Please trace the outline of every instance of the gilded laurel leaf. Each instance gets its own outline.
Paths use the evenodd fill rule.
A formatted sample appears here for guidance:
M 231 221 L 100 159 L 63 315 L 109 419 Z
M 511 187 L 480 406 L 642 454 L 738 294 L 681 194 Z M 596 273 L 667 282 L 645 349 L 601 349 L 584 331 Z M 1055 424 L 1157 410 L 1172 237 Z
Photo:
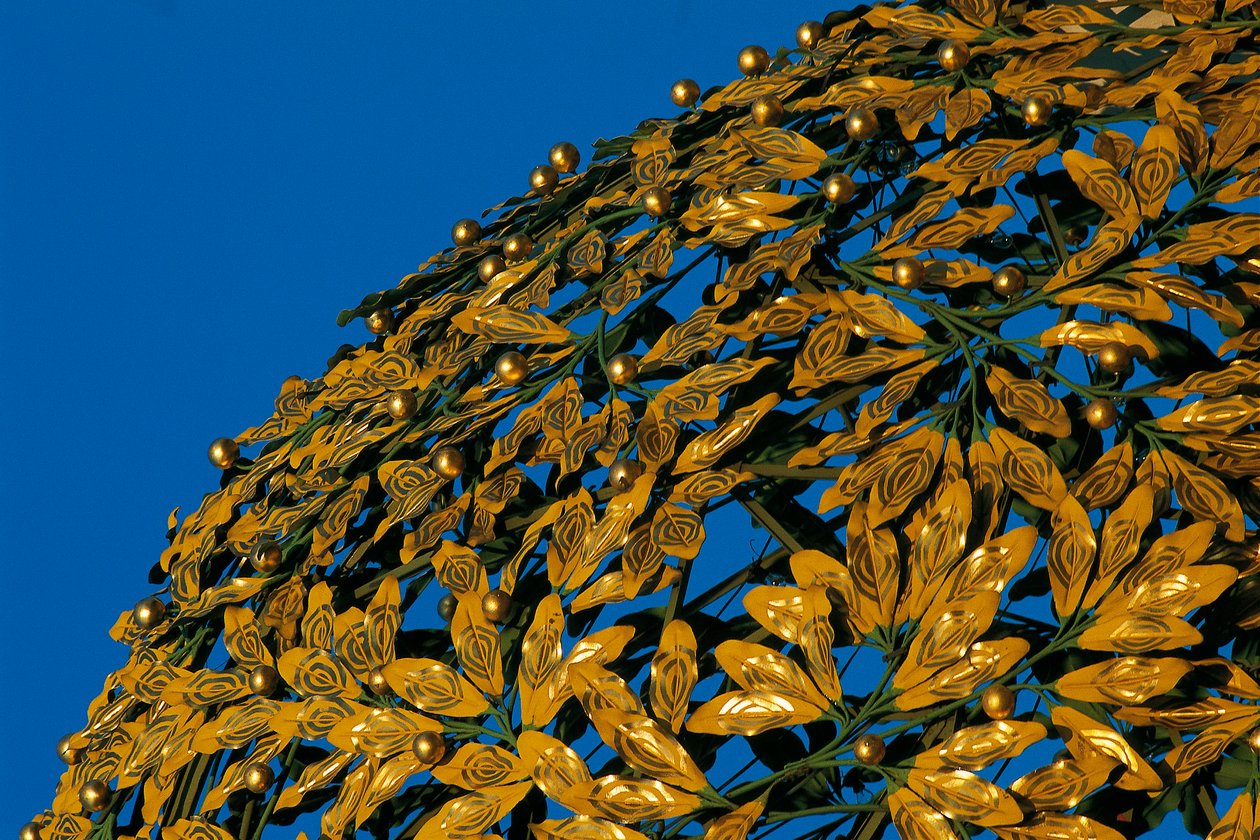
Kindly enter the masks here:
M 1040 432 L 1063 438 L 1071 433 L 1071 424 L 1066 411 L 1061 402 L 1052 397 L 1044 385 L 1038 381 L 1019 378 L 1002 367 L 994 365 L 986 378 L 986 382 L 1000 410 L 1032 432 Z

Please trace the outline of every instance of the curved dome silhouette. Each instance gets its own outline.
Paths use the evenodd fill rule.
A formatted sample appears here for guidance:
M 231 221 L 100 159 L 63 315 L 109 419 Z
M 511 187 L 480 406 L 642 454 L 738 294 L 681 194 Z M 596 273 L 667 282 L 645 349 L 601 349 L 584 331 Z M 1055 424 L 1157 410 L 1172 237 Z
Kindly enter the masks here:
M 68 764 L 50 805 L 21 830 L 24 837 L 258 838 L 287 836 L 605 840 L 877 837 L 1122 838 L 1180 818 L 1189 831 L 1223 839 L 1254 829 L 1260 686 L 1256 681 L 1260 379 L 1260 103 L 1254 7 L 1232 0 L 1152 8 L 957 0 L 841 11 L 799 27 L 795 49 L 740 49 L 737 80 L 708 90 L 682 79 L 669 93 L 678 111 L 583 151 L 563 142 L 530 175 L 531 192 L 452 226 L 453 246 L 340 318 L 365 320 L 374 340 L 337 350 L 322 377 L 284 381 L 272 416 L 209 447 L 222 484 L 172 530 L 149 593 L 122 613 L 111 634 L 132 652 L 59 749 Z

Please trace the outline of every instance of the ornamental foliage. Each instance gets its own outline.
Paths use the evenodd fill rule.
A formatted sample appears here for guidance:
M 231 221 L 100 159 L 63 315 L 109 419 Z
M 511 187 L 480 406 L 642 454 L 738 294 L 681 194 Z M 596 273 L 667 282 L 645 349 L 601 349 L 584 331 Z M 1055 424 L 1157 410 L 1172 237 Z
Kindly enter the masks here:
M 740 52 L 741 78 L 720 87 L 674 86 L 681 113 L 596 144 L 589 166 L 565 143 L 531 177 L 531 191 L 455 228 L 455 245 L 341 318 L 365 318 L 375 338 L 337 352 L 321 377 L 284 381 L 272 417 L 211 449 L 223 481 L 183 522 L 171 514 L 169 546 L 152 572 L 162 591 L 122 614 L 112 632 L 131 652 L 60 749 L 69 763 L 50 806 L 23 830 L 26 837 L 260 838 L 289 836 L 597 840 L 878 837 L 1118 840 L 1161 825 L 1218 840 L 1256 834 L 1260 580 L 1260 64 L 1257 7 L 1242 0 L 1053 4 L 999 0 L 925 0 L 835 13 L 798 31 L 798 49 Z

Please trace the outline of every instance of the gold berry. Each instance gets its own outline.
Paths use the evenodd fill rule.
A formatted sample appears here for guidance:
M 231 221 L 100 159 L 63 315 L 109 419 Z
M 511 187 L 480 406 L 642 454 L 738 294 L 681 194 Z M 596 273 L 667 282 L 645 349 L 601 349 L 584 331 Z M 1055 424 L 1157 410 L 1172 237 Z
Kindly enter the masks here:
M 882 738 L 874 734 L 867 734 L 858 738 L 854 743 L 853 752 L 856 759 L 865 765 L 875 765 L 882 761 L 886 753 L 886 747 Z
M 390 417 L 396 420 L 405 420 L 410 418 L 417 412 L 418 402 L 415 392 L 408 390 L 391 391 L 386 401 L 386 410 Z
M 1254 754 L 1260 755 L 1260 728 L 1251 730 L 1251 731 L 1248 735 L 1247 740 L 1247 744 Z
M 79 764 L 82 760 L 84 756 L 84 749 L 72 746 L 72 735 L 64 735 L 58 742 L 56 746 L 56 751 L 58 756 L 66 765 L 71 766 Z
M 435 472 L 441 477 L 448 480 L 453 480 L 463 473 L 465 466 L 465 460 L 463 454 L 453 446 L 442 446 L 435 451 L 431 459 L 431 464 Z
M 446 752 L 446 741 L 439 732 L 425 731 L 415 736 L 412 743 L 412 749 L 417 759 L 426 764 L 432 765 L 440 761 Z
M 679 107 L 691 107 L 697 102 L 700 95 L 700 89 L 698 83 L 691 79 L 680 79 L 672 85 L 670 94 L 672 102 Z
M 479 278 L 484 282 L 488 282 L 507 268 L 506 264 L 502 257 L 495 255 L 488 255 L 479 261 L 477 270 Z
M 80 787 L 78 797 L 83 808 L 89 812 L 96 813 L 107 809 L 111 803 L 113 792 L 105 782 L 93 779 L 87 781 Z
M 1003 297 L 1010 298 L 1017 296 L 1026 288 L 1026 277 L 1020 269 L 1014 266 L 1005 266 L 994 273 L 991 282 L 992 288 L 995 293 Z
M 824 34 L 824 26 L 821 22 L 812 20 L 801 23 L 796 30 L 795 37 L 799 48 L 803 50 L 809 50 L 815 48 L 821 40 Z
M 1006 720 L 1014 714 L 1016 701 L 1014 692 L 1005 686 L 998 684 L 992 684 L 983 691 L 981 697 L 981 707 L 985 714 L 992 720 Z
M 746 76 L 754 76 L 763 74 L 769 69 L 770 59 L 768 52 L 761 46 L 752 45 L 744 48 L 738 53 L 738 66 L 741 73 Z
M 637 461 L 629 459 L 618 459 L 609 466 L 608 473 L 608 483 L 615 491 L 622 492 L 630 489 L 643 472 L 642 465 Z
M 137 602 L 133 609 L 132 614 L 134 623 L 142 630 L 149 630 L 161 623 L 165 616 L 166 608 L 164 603 L 156 597 L 147 597 Z
M 476 220 L 469 218 L 458 220 L 453 226 L 451 232 L 452 241 L 457 246 L 466 246 L 475 244 L 480 240 L 482 233 L 482 227 Z
M 910 290 L 917 288 L 922 285 L 926 274 L 924 264 L 918 258 L 903 258 L 897 260 L 892 267 L 892 278 L 895 284 L 903 289 Z
M 862 107 L 855 107 L 850 110 L 845 119 L 845 127 L 847 134 L 852 140 L 859 141 L 869 140 L 877 134 L 879 127 L 878 118 L 872 110 Z
M 533 242 L 527 234 L 521 233 L 516 233 L 507 237 L 503 242 L 502 247 L 503 255 L 508 262 L 520 262 L 528 258 L 533 248 Z
M 1021 116 L 1026 123 L 1031 126 L 1042 126 L 1049 120 L 1052 110 L 1052 103 L 1045 97 L 1038 95 L 1034 95 L 1025 100 L 1021 107 Z
M 208 451 L 208 458 L 215 467 L 224 470 L 230 469 L 238 460 L 240 453 L 239 445 L 232 438 L 216 438 L 210 445 Z
M 273 541 L 268 540 L 258 543 L 251 553 L 250 560 L 251 565 L 255 570 L 265 574 L 271 573 L 279 567 L 283 557 L 283 553 L 279 544 Z
M 574 144 L 567 142 L 561 142 L 552 146 L 549 152 L 549 161 L 552 167 L 559 173 L 567 174 L 575 171 L 580 163 L 580 152 Z
M 512 599 L 504 590 L 495 588 L 489 591 L 482 597 L 482 609 L 486 619 L 497 624 L 502 623 L 508 618 L 512 607 Z
M 937 58 L 944 70 L 953 72 L 963 69 L 969 62 L 971 55 L 969 48 L 963 41 L 951 39 L 943 42 L 937 52 Z
M 248 678 L 249 689 L 255 695 L 261 697 L 268 697 L 275 693 L 280 683 L 280 676 L 276 668 L 267 664 L 259 664 L 252 669 Z
M 1117 411 L 1112 401 L 1103 399 L 1096 399 L 1088 403 L 1084 412 L 1086 422 L 1092 429 L 1101 430 L 1111 427 L 1117 419 Z
M 389 332 L 393 328 L 395 321 L 393 313 L 389 308 L 379 308 L 365 316 L 365 324 L 369 332 L 374 335 L 383 335 Z
M 753 122 L 757 125 L 763 127 L 771 127 L 779 125 L 784 113 L 783 105 L 777 97 L 772 95 L 765 95 L 755 99 L 750 109 Z
M 660 217 L 668 211 L 672 200 L 670 193 L 664 187 L 654 186 L 644 192 L 641 200 L 644 210 L 649 216 Z
M 1097 355 L 1099 367 L 1106 372 L 1116 374 L 1121 373 L 1127 370 L 1132 359 L 1132 354 L 1128 346 L 1120 342 L 1113 341 L 1106 343 L 1099 348 Z
M 638 373 L 638 362 L 636 357 L 630 354 L 622 353 L 614 356 L 608 360 L 607 373 L 610 380 L 617 385 L 626 385 L 634 381 Z
M 261 762 L 253 762 L 246 767 L 244 777 L 245 788 L 250 792 L 256 794 L 262 794 L 271 786 L 274 780 L 274 772 L 268 764 Z
M 367 686 L 372 693 L 378 696 L 384 696 L 389 695 L 392 691 L 382 667 L 374 667 L 368 672 L 367 682 Z
M 834 173 L 826 178 L 822 184 L 822 192 L 826 200 L 834 204 L 841 204 L 850 200 L 856 192 L 856 185 L 850 176 L 844 173 Z
M 531 171 L 529 181 L 531 190 L 541 195 L 546 196 L 552 194 L 558 184 L 559 178 L 558 172 L 554 167 L 545 164 L 536 167 Z
M 437 605 L 437 612 L 440 618 L 446 621 L 450 621 L 455 614 L 457 608 L 458 602 L 454 595 L 448 593 L 440 598 Z
M 499 380 L 507 385 L 516 385 L 526 379 L 529 373 L 527 359 L 523 354 L 517 351 L 507 351 L 500 355 L 495 363 L 495 373 Z
M 19 829 L 19 840 L 41 840 L 40 827 L 36 822 L 27 822 Z

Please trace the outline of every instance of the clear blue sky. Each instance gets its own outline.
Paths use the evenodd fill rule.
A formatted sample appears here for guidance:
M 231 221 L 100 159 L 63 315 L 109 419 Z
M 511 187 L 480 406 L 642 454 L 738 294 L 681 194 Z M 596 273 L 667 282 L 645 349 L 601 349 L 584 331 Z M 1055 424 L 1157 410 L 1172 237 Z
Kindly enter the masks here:
M 193 506 L 218 480 L 204 453 L 212 438 L 237 432 L 269 415 L 280 383 L 289 374 L 317 376 L 338 344 L 365 340 L 362 326 L 336 327 L 335 315 L 370 291 L 386 288 L 447 242 L 450 224 L 524 190 L 528 173 L 558 140 L 572 140 L 587 154 L 592 140 L 630 131 L 641 118 L 674 113 L 667 90 L 678 76 L 694 76 L 704 88 L 736 76 L 735 53 L 747 43 L 788 44 L 799 21 L 823 16 L 829 6 L 795 0 L 613 3 L 185 2 L 174 0 L 0 2 L 0 263 L 4 478 L 0 483 L 0 555 L 6 604 L 0 612 L 0 718 L 4 723 L 0 786 L 0 837 L 49 803 L 60 767 L 52 750 L 59 735 L 82 725 L 87 704 L 126 651 L 105 634 L 119 612 L 150 591 L 145 577 L 163 547 L 166 517 L 174 505 Z

